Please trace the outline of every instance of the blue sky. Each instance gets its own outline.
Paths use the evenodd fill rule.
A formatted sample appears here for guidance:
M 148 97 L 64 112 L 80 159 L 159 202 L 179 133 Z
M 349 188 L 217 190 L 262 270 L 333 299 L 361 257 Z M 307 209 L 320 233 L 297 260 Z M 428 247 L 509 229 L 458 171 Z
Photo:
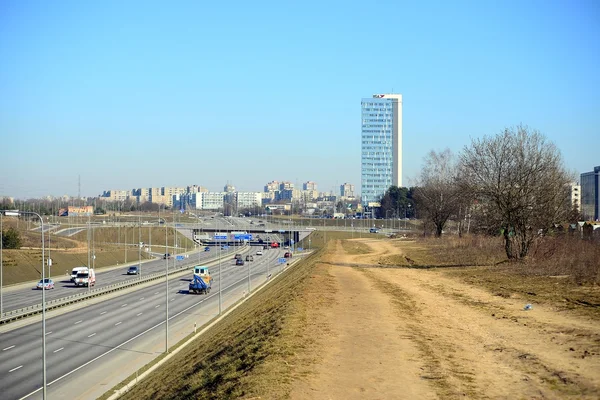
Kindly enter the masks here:
M 31 1 L 3 0 L 0 4 L 0 138 L 2 145 L 0 194 L 23 198 L 62 194 L 76 195 L 79 174 L 82 195 L 95 196 L 104 190 L 199 184 L 218 191 L 229 181 L 240 190 L 260 190 L 270 180 L 317 181 L 320 191 L 330 191 L 347 181 L 360 187 L 360 98 L 393 91 L 403 95 L 404 185 L 418 174 L 424 156 L 430 149 L 460 151 L 472 138 L 496 134 L 504 128 L 522 123 L 541 131 L 561 149 L 567 167 L 579 174 L 600 164 L 600 3 L 596 1 L 457 1 L 453 2 L 363 1 L 326 1 L 278 2 Z

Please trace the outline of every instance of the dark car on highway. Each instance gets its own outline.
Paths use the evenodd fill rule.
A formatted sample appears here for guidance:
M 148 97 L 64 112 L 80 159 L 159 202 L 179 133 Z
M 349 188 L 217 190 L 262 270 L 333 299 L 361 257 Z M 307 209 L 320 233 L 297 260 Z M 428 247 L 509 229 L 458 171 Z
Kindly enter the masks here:
M 137 275 L 139 273 L 139 269 L 138 266 L 131 266 L 127 271 L 127 275 Z
M 242 259 L 236 259 L 235 265 L 244 265 L 244 260 Z
M 171 257 L 170 253 L 166 253 L 165 255 L 164 253 L 163 259 L 171 259 Z

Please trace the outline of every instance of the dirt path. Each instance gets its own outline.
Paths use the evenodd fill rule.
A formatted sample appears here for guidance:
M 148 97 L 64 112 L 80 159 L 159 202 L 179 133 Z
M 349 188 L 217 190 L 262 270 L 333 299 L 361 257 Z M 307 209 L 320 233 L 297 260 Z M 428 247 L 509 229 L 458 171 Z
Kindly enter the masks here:
M 322 324 L 326 324 L 330 333 L 316 339 L 320 354 L 312 374 L 294 384 L 291 399 L 411 399 L 446 398 L 541 399 L 584 398 L 595 399 L 600 398 L 600 323 L 538 306 L 528 312 L 513 299 L 503 298 L 444 276 L 443 272 L 432 270 L 348 267 L 348 265 L 376 265 L 381 258 L 401 253 L 393 241 L 356 240 L 370 248 L 370 253 L 348 254 L 340 242 L 331 245 L 335 252 L 320 265 L 335 281 L 335 301 L 324 309 Z

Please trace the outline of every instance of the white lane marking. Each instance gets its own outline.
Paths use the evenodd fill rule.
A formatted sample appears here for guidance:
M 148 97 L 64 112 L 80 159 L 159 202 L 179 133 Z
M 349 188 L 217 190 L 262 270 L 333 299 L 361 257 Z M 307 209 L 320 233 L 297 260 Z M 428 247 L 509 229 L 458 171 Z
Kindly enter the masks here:
M 64 349 L 64 347 L 62 347 L 58 349 L 53 352 L 54 353 L 56 353 Z
M 88 338 L 92 337 L 96 335 L 96 333 L 92 333 L 94 334 L 88 335 Z
M 155 308 L 157 308 L 161 305 L 156 305 Z
M 121 324 L 123 322 L 119 322 L 114 325 L 117 326 Z
M 159 292 L 155 292 L 154 294 L 157 295 L 155 294 L 159 294 Z
M 139 316 L 143 314 L 143 312 L 142 314 L 141 312 L 136 315 L 137 316 Z
M 74 325 L 78 324 L 82 322 L 82 320 L 80 320 L 76 322 L 75 321 Z
M 146 299 L 143 297 L 139 299 L 141 300 L 139 301 Z
M 48 383 L 47 386 L 49 386 L 85 367 L 90 364 L 120 348 L 132 341 L 138 338 L 160 326 L 164 324 L 164 320 L 133 337 L 114 347 L 102 354 L 89 361 L 67 373 Z M 207 300 L 218 295 L 215 293 L 197 303 L 190 306 L 176 314 L 169 317 L 169 320 L 171 320 L 178 317 L 178 316 L 203 303 Z M 40 392 L 44 388 L 39 386 L 39 388 L 26 395 L 21 398 L 21 400 L 29 397 L 36 393 Z M 230 285 L 232 286 L 236 284 Z
M 129 304 L 124 304 L 120 307 L 124 307 L 128 305 Z
M 176 299 L 174 298 L 172 299 L 170 300 L 173 301 Z
M 99 314 L 102 315 L 106 313 L 106 311 L 104 311 Z
M 9 373 L 17 370 L 23 367 L 23 365 L 19 366 L 10 370 L 9 369 Z
M 52 331 L 48 332 L 45 334 L 48 335 L 52 333 Z
M 3 351 L 5 351 L 11 349 L 15 347 L 15 345 L 11 345 L 13 346 L 10 346 L 6 348 L 3 349 Z

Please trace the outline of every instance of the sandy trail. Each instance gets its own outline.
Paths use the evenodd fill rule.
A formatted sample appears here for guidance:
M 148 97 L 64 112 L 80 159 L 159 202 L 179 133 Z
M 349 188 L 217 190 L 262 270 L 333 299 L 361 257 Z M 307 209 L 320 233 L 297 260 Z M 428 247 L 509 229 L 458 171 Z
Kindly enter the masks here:
M 600 398 L 600 325 L 595 321 L 537 306 L 532 311 L 524 311 L 521 304 L 447 277 L 441 271 L 400 268 L 354 268 L 347 265 L 376 265 L 381 257 L 401 253 L 398 242 L 364 239 L 359 241 L 372 249 L 366 254 L 347 254 L 340 241 L 329 245 L 333 252 L 321 265 L 336 282 L 335 302 L 324 309 L 322 323 L 327 325 L 330 333 L 316 339 L 320 353 L 312 374 L 295 384 L 291 399 L 403 399 L 458 398 L 527 399 Z

